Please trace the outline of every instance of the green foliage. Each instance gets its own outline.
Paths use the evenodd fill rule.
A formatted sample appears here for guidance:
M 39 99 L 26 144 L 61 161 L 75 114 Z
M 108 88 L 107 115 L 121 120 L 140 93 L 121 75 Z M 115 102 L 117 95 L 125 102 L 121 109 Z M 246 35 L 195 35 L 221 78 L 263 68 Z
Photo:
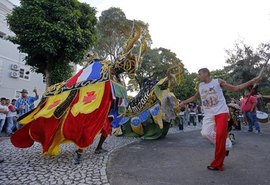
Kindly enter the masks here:
M 98 22 L 97 25 L 98 41 L 96 45 L 93 49 L 98 54 L 100 58 L 105 59 L 109 58 L 111 61 L 115 60 L 124 47 L 126 42 L 129 37 L 132 30 L 133 24 L 134 23 L 140 26 L 144 29 L 145 32 L 149 33 L 148 26 L 148 24 L 138 20 L 128 20 L 126 17 L 125 13 L 119 8 L 112 7 L 102 12 Z M 151 40 L 150 35 L 149 36 L 149 40 Z
M 222 70 L 224 74 L 225 78 L 226 81 L 232 84 L 237 85 L 246 82 L 251 79 L 257 76 L 268 57 L 267 54 L 268 53 L 270 48 L 269 44 L 261 44 L 258 48 L 254 49 L 251 47 L 243 43 L 238 43 L 233 50 L 227 50 L 227 53 L 228 57 L 226 61 L 228 65 Z M 269 71 L 269 69 L 264 72 L 263 78 L 259 85 L 259 88 L 261 92 L 265 92 L 269 91 L 270 82 L 269 81 L 270 76 Z M 234 93 L 230 92 L 226 92 L 226 96 L 230 97 L 234 96 L 238 97 L 242 95 L 244 93 L 240 92 Z
M 55 82 L 66 80 L 71 73 L 70 72 L 68 63 L 72 62 L 78 64 L 85 53 L 96 40 L 96 33 L 95 26 L 97 21 L 95 15 L 96 11 L 87 4 L 78 2 L 77 0 L 21 0 L 21 6 L 15 7 L 12 13 L 7 18 L 10 29 L 17 35 L 9 39 L 15 44 L 18 44 L 20 51 L 28 54 L 25 59 L 27 64 L 33 67 L 36 72 L 46 75 L 48 84 Z M 58 66 L 62 66 L 62 70 L 57 69 Z M 53 78 L 58 76 L 58 79 L 50 79 L 49 77 Z M 53 74 L 55 75 L 46 74 L 46 71 Z M 66 70 L 68 72 L 62 72 Z
M 175 94 L 178 99 L 183 100 L 184 100 L 194 95 L 195 93 L 195 84 L 197 76 L 197 74 L 195 73 L 188 73 L 188 71 L 186 71 L 183 77 L 183 80 L 181 84 L 177 86 L 173 89 L 173 93 Z
M 72 76 L 70 75 L 74 73 L 73 68 L 70 64 L 66 62 L 65 63 L 61 63 L 57 62 L 59 63 L 52 63 L 52 67 L 51 65 L 50 67 L 52 70 L 49 69 L 50 73 L 50 84 L 55 84 L 63 81 L 63 79 L 67 80 L 67 79 Z

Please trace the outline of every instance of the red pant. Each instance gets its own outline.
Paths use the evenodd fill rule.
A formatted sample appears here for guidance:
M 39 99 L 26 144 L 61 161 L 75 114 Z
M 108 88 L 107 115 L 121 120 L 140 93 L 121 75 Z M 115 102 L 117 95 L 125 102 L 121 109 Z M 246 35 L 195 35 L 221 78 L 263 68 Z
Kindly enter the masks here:
M 226 140 L 228 132 L 228 115 L 227 113 L 223 113 L 215 116 L 216 132 L 216 137 L 215 154 L 215 158 L 212 162 L 210 166 L 215 167 L 222 171 L 224 170 L 223 163 L 225 158 L 226 152 Z

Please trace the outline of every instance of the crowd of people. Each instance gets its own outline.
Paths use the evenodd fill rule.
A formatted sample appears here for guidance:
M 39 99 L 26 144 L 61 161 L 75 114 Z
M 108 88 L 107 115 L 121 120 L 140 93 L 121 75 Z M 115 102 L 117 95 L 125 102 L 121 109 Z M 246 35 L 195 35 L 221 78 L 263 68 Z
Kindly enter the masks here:
M 39 97 L 36 89 L 32 90 L 35 94 L 35 96 L 28 96 L 28 91 L 25 89 L 19 92 L 21 93 L 21 97 L 17 99 L 13 99 L 11 100 L 4 97 L 1 98 L 0 109 L 0 136 L 9 136 L 13 134 L 17 129 L 19 129 L 22 125 L 17 122 L 17 118 L 24 114 L 29 112 L 30 111 L 34 108 L 34 101 L 38 100 Z

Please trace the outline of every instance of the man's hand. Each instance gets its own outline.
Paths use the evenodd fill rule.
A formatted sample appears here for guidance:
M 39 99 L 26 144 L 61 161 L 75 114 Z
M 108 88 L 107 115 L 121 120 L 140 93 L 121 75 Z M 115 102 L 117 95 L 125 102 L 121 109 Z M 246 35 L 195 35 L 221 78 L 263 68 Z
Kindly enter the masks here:
M 260 76 L 258 76 L 252 79 L 253 84 L 257 83 L 262 80 L 262 77 Z
M 37 93 L 37 89 L 35 87 L 33 90 L 34 93 Z
M 182 100 L 179 104 L 181 108 L 185 108 L 185 105 L 183 101 Z

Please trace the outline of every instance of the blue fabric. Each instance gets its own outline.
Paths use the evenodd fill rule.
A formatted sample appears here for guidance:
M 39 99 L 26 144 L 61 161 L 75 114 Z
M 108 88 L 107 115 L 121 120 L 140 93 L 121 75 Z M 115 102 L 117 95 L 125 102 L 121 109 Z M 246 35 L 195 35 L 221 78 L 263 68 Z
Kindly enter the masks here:
M 148 118 L 149 114 L 148 110 L 147 110 L 143 112 L 139 115 L 139 118 L 141 122 L 145 122 Z
M 90 74 L 87 78 L 87 80 L 92 80 L 99 79 L 101 78 L 101 74 L 102 64 L 98 62 L 96 62 L 92 64 L 93 66 L 92 65 L 92 70 Z
M 160 108 L 159 104 L 154 105 L 151 109 L 150 107 L 150 114 L 153 116 L 157 116 L 160 109 Z
M 120 125 L 120 121 L 121 123 L 122 117 L 120 116 L 116 116 L 118 117 L 114 117 L 113 122 L 112 120 L 111 124 L 113 128 L 118 128 Z
M 126 123 L 130 120 L 128 117 L 123 117 L 125 118 L 122 118 L 119 124 L 120 125 L 122 125 Z
M 135 117 L 131 119 L 131 124 L 135 126 L 137 126 L 141 123 L 139 117 Z
M 19 115 L 20 116 L 30 111 L 34 108 L 34 101 L 38 100 L 38 96 L 34 97 L 29 96 L 24 99 L 20 98 L 16 101 L 15 108 L 15 109 L 19 109 L 18 113 Z M 24 105 L 25 107 L 25 109 L 21 110 L 20 110 Z

